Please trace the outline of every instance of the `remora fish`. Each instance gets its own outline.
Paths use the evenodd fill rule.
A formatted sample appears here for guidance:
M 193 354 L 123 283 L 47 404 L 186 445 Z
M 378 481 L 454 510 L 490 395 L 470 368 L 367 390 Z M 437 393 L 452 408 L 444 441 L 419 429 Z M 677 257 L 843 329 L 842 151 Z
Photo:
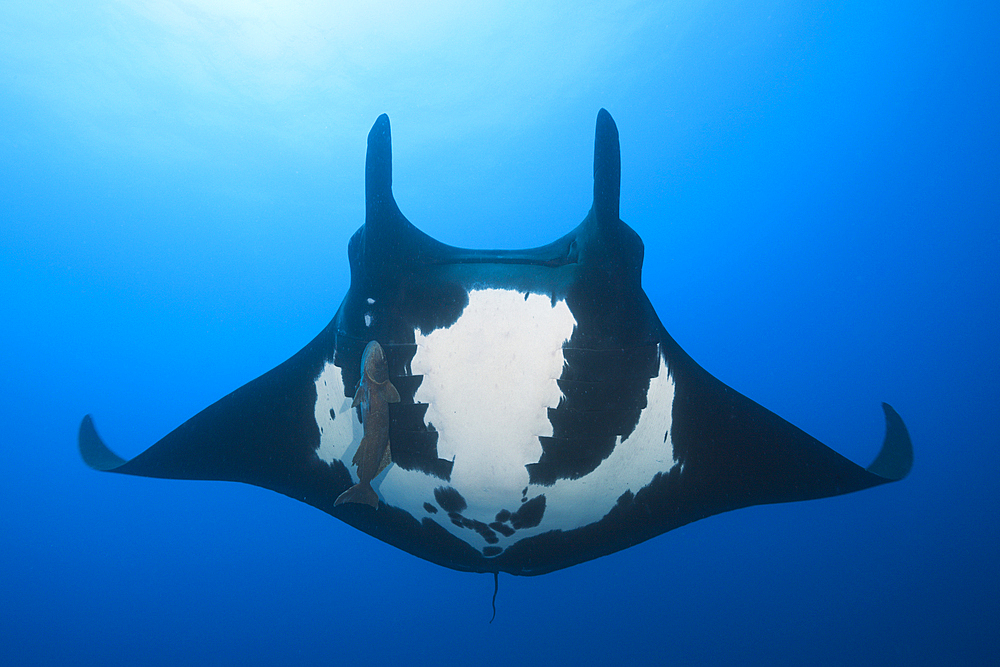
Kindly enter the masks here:
M 359 482 L 342 493 L 335 501 L 335 505 L 349 502 L 368 504 L 377 510 L 379 499 L 370 482 L 392 462 L 389 441 L 389 417 L 388 404 L 401 401 L 398 392 L 389 380 L 388 367 L 383 350 L 377 341 L 371 340 L 363 352 L 361 364 L 362 375 L 351 407 L 361 406 L 361 418 L 364 434 L 352 461 L 358 470 Z

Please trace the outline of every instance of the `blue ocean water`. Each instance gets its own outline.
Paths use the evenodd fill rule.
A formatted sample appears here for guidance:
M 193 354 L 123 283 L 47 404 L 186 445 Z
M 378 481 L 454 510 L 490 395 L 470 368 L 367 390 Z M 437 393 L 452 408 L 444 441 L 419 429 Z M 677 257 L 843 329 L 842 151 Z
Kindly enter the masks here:
M 0 475 L 0 663 L 11 665 L 517 664 L 888 665 L 992 664 L 1000 658 L 1000 539 L 996 474 L 1000 466 L 1000 171 L 998 11 L 992 2 L 815 2 L 559 3 L 168 1 L 84 3 L 39 0 L 0 9 L 0 416 L 4 462 Z M 348 287 L 347 239 L 363 223 L 365 137 L 380 112 L 392 118 L 395 198 L 412 223 L 444 242 L 467 247 L 531 247 L 549 242 L 580 223 L 591 203 L 594 119 L 602 106 L 615 116 L 622 142 L 622 217 L 645 241 L 644 287 L 670 334 L 710 373 L 864 466 L 875 456 L 884 430 L 879 401 L 891 402 L 907 422 L 917 454 L 907 480 L 838 498 L 741 510 L 700 521 L 619 553 L 541 577 L 501 576 L 496 621 L 489 625 L 492 576 L 457 573 L 414 558 L 285 496 L 239 484 L 156 480 L 95 473 L 79 461 L 75 435 L 82 415 L 92 412 L 111 447 L 132 457 L 205 406 L 290 357 L 328 323 Z

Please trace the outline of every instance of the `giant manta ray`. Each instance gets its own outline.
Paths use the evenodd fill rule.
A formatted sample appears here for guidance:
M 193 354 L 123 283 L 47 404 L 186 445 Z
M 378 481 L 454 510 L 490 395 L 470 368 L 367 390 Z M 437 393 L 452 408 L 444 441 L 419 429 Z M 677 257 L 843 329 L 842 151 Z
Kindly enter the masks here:
M 89 415 L 81 423 L 78 446 L 85 462 L 94 469 L 149 477 L 239 481 L 271 489 L 311 505 L 387 543 L 432 562 L 461 571 L 539 575 L 612 553 L 693 521 L 750 505 L 806 500 L 852 492 L 903 478 L 912 466 L 912 445 L 901 417 L 885 403 L 886 434 L 880 453 L 867 469 L 854 464 L 793 425 L 720 382 L 694 362 L 668 334 L 640 286 L 644 244 L 619 217 L 620 161 L 618 131 L 610 115 L 603 109 L 597 117 L 593 207 L 578 228 L 546 246 L 522 251 L 458 249 L 438 242 L 415 228 L 400 212 L 391 192 L 391 153 L 389 117 L 379 116 L 367 138 L 365 223 L 348 242 L 351 285 L 332 322 L 295 356 L 200 412 L 133 459 L 125 461 L 103 445 Z M 336 500 L 359 487 L 367 493 L 368 503 Z M 383 377 L 368 376 L 363 356 Z

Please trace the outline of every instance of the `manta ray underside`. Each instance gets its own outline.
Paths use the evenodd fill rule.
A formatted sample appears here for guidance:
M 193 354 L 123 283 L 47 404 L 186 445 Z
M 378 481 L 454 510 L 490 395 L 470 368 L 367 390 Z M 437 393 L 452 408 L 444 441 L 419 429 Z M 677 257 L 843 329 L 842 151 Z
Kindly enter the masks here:
M 287 361 L 206 408 L 130 461 L 122 460 L 102 443 L 88 415 L 78 431 L 82 459 L 94 469 L 149 477 L 238 481 L 271 489 L 314 506 L 383 541 L 434 563 L 464 571 L 539 575 L 609 554 L 710 515 L 752 505 L 805 500 L 852 492 L 903 478 L 912 465 L 912 446 L 902 419 L 884 403 L 887 430 L 881 452 L 867 469 L 854 464 L 788 422 L 723 384 L 695 363 L 666 332 L 639 284 L 644 246 L 636 233 L 619 219 L 620 157 L 617 127 L 604 109 L 597 117 L 593 207 L 578 228 L 547 246 L 521 251 L 459 249 L 438 242 L 415 228 L 399 211 L 392 194 L 389 117 L 380 116 L 369 133 L 366 169 L 366 220 L 348 243 L 351 286 L 331 323 L 314 340 Z M 361 379 L 362 352 L 372 340 L 380 342 L 391 382 L 401 399 L 388 405 L 388 451 L 371 485 L 378 495 L 378 507 L 334 500 L 360 480 L 353 463 L 365 430 L 351 401 Z

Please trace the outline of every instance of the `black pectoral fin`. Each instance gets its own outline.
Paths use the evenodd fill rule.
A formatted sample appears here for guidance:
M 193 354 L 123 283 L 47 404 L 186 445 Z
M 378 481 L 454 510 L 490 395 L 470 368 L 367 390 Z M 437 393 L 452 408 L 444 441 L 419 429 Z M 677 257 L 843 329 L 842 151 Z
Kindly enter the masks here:
M 902 420 L 890 406 L 884 406 L 887 428 L 881 452 L 868 468 L 856 464 L 782 418 L 720 382 L 695 364 L 681 352 L 675 352 L 672 359 L 677 385 L 671 433 L 676 458 L 685 466 L 679 477 L 690 489 L 690 496 L 699 498 L 698 510 L 705 515 L 752 505 L 810 500 L 853 492 L 901 479 L 912 466 L 912 445 Z
M 897 481 L 902 479 L 909 473 L 913 463 L 913 454 L 912 443 L 907 429 L 901 417 L 889 404 L 883 402 L 882 406 L 885 414 L 886 424 L 886 435 L 881 449 L 877 457 L 867 468 L 868 472 L 890 481 Z
M 134 458 L 125 460 L 110 450 L 97 434 L 91 416 L 85 417 L 79 429 L 79 451 L 85 463 L 96 470 L 147 477 L 177 479 L 233 481 L 247 483 L 266 488 L 319 505 L 332 504 L 335 490 L 344 488 L 346 470 L 326 463 L 316 455 L 320 434 L 315 414 L 316 398 L 315 380 L 322 357 L 307 346 L 304 351 L 278 367 L 229 394 L 192 417 Z

